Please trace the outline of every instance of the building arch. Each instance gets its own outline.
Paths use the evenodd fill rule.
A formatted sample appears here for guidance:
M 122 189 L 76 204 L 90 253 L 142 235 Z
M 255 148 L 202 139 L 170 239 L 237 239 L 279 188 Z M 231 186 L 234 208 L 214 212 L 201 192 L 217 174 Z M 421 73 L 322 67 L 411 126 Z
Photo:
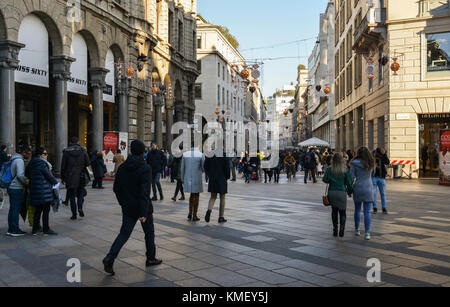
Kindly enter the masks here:
M 113 43 L 109 48 L 112 52 L 114 56 L 114 59 L 116 62 L 120 60 L 120 61 L 124 61 L 124 54 L 121 47 L 117 43 Z
M 6 40 L 7 38 L 7 30 L 5 20 L 2 12 L 0 9 L 0 40 Z
M 93 68 L 94 67 L 103 67 L 104 60 L 102 61 L 101 62 L 100 56 L 99 47 L 97 42 L 95 38 L 92 34 L 91 32 L 86 29 L 82 29 L 77 32 L 77 33 L 81 34 L 85 41 L 88 49 L 89 59 L 89 67 Z

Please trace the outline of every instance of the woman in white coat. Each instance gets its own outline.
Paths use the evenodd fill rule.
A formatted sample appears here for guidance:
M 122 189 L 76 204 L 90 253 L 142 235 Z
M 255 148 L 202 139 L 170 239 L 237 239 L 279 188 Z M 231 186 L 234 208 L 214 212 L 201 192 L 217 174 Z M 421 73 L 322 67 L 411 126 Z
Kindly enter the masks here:
M 198 148 L 191 148 L 191 150 L 184 153 L 183 155 L 181 169 L 181 178 L 183 182 L 184 186 L 184 192 L 190 193 L 189 206 L 189 212 L 188 219 L 192 221 L 198 221 L 200 220 L 197 215 L 199 204 L 199 196 L 203 191 L 203 186 L 202 175 L 204 171 L 204 163 L 205 159 L 204 154 L 200 152 Z

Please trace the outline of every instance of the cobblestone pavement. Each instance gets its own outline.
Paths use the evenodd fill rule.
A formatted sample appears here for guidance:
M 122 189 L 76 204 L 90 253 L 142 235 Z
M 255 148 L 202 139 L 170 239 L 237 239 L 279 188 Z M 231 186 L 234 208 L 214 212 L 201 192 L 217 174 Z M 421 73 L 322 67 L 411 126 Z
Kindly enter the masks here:
M 450 286 L 450 190 L 446 187 L 412 181 L 388 181 L 388 215 L 378 214 L 373 216 L 371 241 L 353 235 L 353 203 L 349 200 L 345 238 L 332 238 L 330 209 L 321 205 L 324 183 L 303 185 L 303 177 L 297 177 L 295 182 L 287 183 L 283 176 L 279 185 L 258 183 L 246 185 L 240 180 L 229 184 L 226 213 L 228 223 L 218 225 L 218 200 L 209 225 L 204 220 L 209 194 L 201 194 L 199 215 L 203 220 L 194 224 L 186 220 L 188 201 L 171 201 L 175 185 L 163 179 L 164 201 L 154 201 L 157 256 L 163 259 L 163 265 L 145 269 L 145 249 L 143 232 L 139 224 L 115 263 L 116 276 L 107 276 L 103 271 L 102 260 L 119 230 L 121 221 L 121 211 L 112 192 L 112 185 L 108 183 L 103 191 L 89 189 L 85 209 L 86 218 L 70 221 L 70 210 L 65 206 L 56 214 L 51 213 L 51 227 L 60 234 L 56 237 L 27 235 L 19 238 L 6 237 L 7 226 L 8 200 L 0 213 L 0 286 L 201 286 L 237 286 L 242 287 L 267 286 Z M 81 283 L 68 283 L 66 279 L 68 258 L 77 258 L 82 262 Z M 365 277 L 369 269 L 366 265 L 369 258 L 378 258 L 381 262 L 381 283 L 370 284 Z M 21 220 L 21 228 L 30 234 L 30 227 Z

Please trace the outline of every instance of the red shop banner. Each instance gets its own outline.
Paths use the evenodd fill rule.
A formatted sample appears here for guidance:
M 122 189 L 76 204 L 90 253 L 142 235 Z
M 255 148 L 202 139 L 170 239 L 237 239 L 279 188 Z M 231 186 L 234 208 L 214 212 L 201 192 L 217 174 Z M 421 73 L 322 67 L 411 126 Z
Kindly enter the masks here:
M 440 130 L 440 137 L 439 170 L 439 184 L 444 185 L 450 186 L 450 129 Z
M 107 170 L 107 176 L 109 176 L 113 173 L 114 169 L 114 165 L 113 160 L 118 148 L 119 148 L 119 133 L 117 132 L 104 132 L 103 145 L 103 155 L 105 163 Z

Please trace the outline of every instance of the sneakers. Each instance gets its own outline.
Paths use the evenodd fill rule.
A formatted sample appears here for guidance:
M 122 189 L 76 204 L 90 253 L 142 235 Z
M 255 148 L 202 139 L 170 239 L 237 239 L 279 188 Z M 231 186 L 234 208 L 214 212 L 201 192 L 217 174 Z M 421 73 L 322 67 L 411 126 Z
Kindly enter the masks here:
M 21 230 L 20 230 L 16 232 L 7 232 L 6 236 L 7 235 L 13 237 L 20 237 L 25 235 L 26 233 Z
M 178 200 L 183 201 L 185 200 L 185 197 L 183 196 Z
M 113 271 L 113 266 L 114 260 L 107 257 L 106 256 L 103 260 L 104 267 L 104 271 L 112 276 L 116 275 L 115 274 L 114 269 Z
M 78 219 L 77 218 L 77 216 L 75 215 L 71 215 L 73 216 L 69 219 L 74 220 Z
M 57 233 L 50 229 L 48 231 L 44 232 L 44 235 L 57 235 Z
M 175 202 L 176 202 L 176 197 L 172 197 L 171 199 Z
M 366 233 L 365 236 L 365 240 L 370 240 L 371 238 L 371 237 L 370 233 Z
M 360 236 L 361 233 L 359 229 L 355 229 L 355 236 Z
M 377 208 L 373 208 L 373 214 L 377 214 Z
M 218 220 L 218 223 L 226 223 L 227 221 L 224 217 L 220 217 Z
M 384 214 L 388 214 L 388 213 L 386 208 L 384 208 L 382 209 L 383 213 Z
M 157 197 L 154 197 L 150 200 L 154 201 L 157 201 Z
M 85 216 L 83 210 L 79 210 L 78 213 L 79 211 L 79 216 L 82 217 L 84 217 Z

